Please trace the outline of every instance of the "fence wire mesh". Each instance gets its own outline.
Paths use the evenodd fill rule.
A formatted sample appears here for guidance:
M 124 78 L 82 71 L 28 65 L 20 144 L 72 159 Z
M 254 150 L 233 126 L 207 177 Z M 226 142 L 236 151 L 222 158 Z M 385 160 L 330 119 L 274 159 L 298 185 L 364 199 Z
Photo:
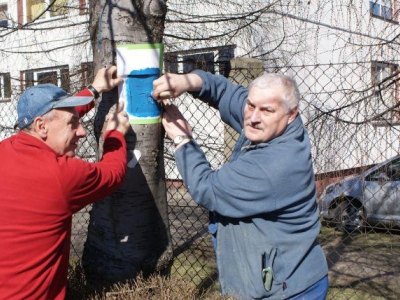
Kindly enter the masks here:
M 302 95 L 300 112 L 310 135 L 321 217 L 323 225 L 319 239 L 325 251 L 328 260 L 330 285 L 329 298 L 334 299 L 398 299 L 400 295 L 397 287 L 400 283 L 400 237 L 398 227 L 400 219 L 400 158 L 395 157 L 399 154 L 399 95 L 397 62 L 384 65 L 371 62 L 349 64 L 338 64 L 274 67 L 266 71 L 284 73 L 296 79 Z M 175 166 L 171 141 L 165 138 L 165 170 L 170 226 L 174 251 L 174 262 L 171 275 L 187 278 L 199 285 L 218 280 L 213 250 L 207 229 L 208 212 L 196 204 L 188 193 Z M 229 157 L 236 137 L 235 133 L 221 122 L 218 111 L 186 95 L 173 100 L 192 126 L 194 138 L 201 146 L 214 169 L 218 169 Z M 73 216 L 73 229 L 71 245 L 71 258 L 80 261 L 86 237 L 90 206 Z M 95 161 L 96 144 L 93 132 L 93 123 L 95 112 L 85 117 L 83 122 L 87 129 L 87 138 L 79 145 L 78 156 L 89 161 Z M 15 131 L 11 125 L 16 119 L 16 101 L 0 103 L 0 140 L 11 136 Z M 264 69 L 246 68 L 232 68 L 229 77 L 232 82 L 246 85 Z

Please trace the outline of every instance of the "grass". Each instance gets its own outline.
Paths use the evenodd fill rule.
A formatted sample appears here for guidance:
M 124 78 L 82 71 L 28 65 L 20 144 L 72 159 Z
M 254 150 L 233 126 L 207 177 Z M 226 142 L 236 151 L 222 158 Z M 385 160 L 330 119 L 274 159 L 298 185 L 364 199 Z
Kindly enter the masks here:
M 215 299 L 219 299 L 220 290 L 219 283 L 217 279 L 217 270 L 213 247 L 208 237 L 202 238 L 195 241 L 191 248 L 179 254 L 174 260 L 171 270 L 171 277 L 178 280 L 181 278 L 197 288 L 201 292 L 206 292 L 206 296 Z
M 367 300 L 400 299 L 400 292 L 398 288 L 400 281 L 400 234 L 395 230 L 371 230 L 361 233 L 344 233 L 323 225 L 319 239 L 321 244 L 327 256 L 330 285 L 327 300 Z M 130 282 L 117 284 L 105 290 L 94 292 L 88 284 L 78 263 L 71 269 L 69 279 L 70 287 L 67 299 L 84 299 L 93 300 L 112 299 L 130 300 L 143 299 L 180 300 L 203 299 L 207 300 L 230 299 L 219 295 L 219 286 L 213 249 L 208 237 L 195 240 L 190 248 L 176 255 L 171 270 L 171 275 L 167 277 L 154 275 L 149 278 L 138 277 L 135 282 Z
M 111 299 L 136 300 L 148 299 L 151 300 L 170 300 L 175 299 L 179 300 L 206 299 L 229 299 L 220 297 L 219 293 L 215 293 L 210 289 L 200 289 L 192 282 L 178 276 L 171 276 L 153 275 L 148 278 L 138 275 L 135 280 L 122 283 L 118 283 L 106 288 L 99 290 L 87 283 L 84 277 L 82 270 L 77 266 L 73 275 L 74 277 L 70 277 L 69 283 L 70 283 L 67 295 L 66 300 L 76 300 L 80 299 L 95 300 Z
M 202 299 L 207 300 L 232 299 L 229 297 L 224 297 L 220 296 L 219 287 L 213 249 L 211 243 L 206 239 L 199 238 L 192 244 L 190 249 L 187 249 L 175 257 L 171 270 L 171 276 L 154 275 L 148 278 L 144 278 L 140 274 L 134 281 L 116 284 L 108 288 L 99 291 L 88 283 L 79 262 L 75 261 L 70 269 L 69 280 L 69 288 L 66 300 L 75 300 L 79 299 L 96 300 L 110 299 L 121 300 L 153 299 L 168 300 L 183 300 Z
M 330 287 L 327 299 L 349 299 L 353 300 L 376 299 L 400 299 L 400 292 L 398 288 L 400 281 L 400 236 L 397 230 L 393 229 L 386 229 L 370 228 L 364 232 L 356 233 L 358 232 L 351 233 L 341 232 L 329 227 L 323 226 L 321 232 L 319 239 L 322 246 L 326 254 L 329 268 L 329 273 Z
M 78 292 L 76 289 L 76 285 L 74 291 L 69 290 L 66 300 L 88 299 L 89 300 L 140 300 L 144 299 L 153 300 L 189 300 L 200 299 L 209 300 L 232 299 L 229 297 L 221 297 L 218 292 L 217 292 L 211 288 L 205 289 L 201 289 L 192 282 L 178 276 L 172 276 L 168 277 L 159 275 L 154 275 L 148 278 L 143 278 L 140 274 L 135 281 L 115 284 L 108 288 L 101 291 L 94 291 L 91 287 L 86 284 L 79 283 L 80 289 Z
M 326 299 L 327 300 L 369 300 L 367 299 L 374 300 L 386 300 L 387 298 L 379 296 L 372 295 L 367 291 L 355 291 L 354 289 L 350 288 L 339 289 L 335 288 L 330 288 L 328 295 Z

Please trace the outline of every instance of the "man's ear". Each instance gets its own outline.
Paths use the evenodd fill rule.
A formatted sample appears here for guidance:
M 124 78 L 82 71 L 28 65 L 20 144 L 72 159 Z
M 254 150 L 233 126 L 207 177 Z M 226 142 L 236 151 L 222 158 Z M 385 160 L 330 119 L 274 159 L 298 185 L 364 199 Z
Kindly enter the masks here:
M 36 117 L 33 122 L 33 127 L 34 131 L 38 134 L 40 138 L 45 139 L 47 138 L 48 126 L 48 125 L 45 119 L 41 117 Z
M 298 108 L 296 107 L 292 109 L 289 113 L 288 126 L 296 117 L 298 112 Z

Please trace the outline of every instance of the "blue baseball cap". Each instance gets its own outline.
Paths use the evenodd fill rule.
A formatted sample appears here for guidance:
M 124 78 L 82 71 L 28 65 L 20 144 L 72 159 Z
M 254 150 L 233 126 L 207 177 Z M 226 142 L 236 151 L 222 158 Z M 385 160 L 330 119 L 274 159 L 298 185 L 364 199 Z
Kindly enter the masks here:
M 74 107 L 88 104 L 95 98 L 92 96 L 73 96 L 67 93 L 62 89 L 52 84 L 40 84 L 29 88 L 20 96 L 17 107 L 18 119 L 17 125 L 20 130 L 31 124 L 35 118 L 43 115 L 55 108 Z

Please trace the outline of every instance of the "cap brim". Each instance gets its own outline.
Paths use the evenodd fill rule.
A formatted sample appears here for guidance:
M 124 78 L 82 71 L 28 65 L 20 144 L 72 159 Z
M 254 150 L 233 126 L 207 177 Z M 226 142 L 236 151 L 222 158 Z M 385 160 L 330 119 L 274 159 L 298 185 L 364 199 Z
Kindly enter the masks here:
M 69 96 L 62 99 L 57 99 L 52 107 L 54 108 L 73 107 L 85 105 L 89 104 L 94 98 L 93 96 Z

